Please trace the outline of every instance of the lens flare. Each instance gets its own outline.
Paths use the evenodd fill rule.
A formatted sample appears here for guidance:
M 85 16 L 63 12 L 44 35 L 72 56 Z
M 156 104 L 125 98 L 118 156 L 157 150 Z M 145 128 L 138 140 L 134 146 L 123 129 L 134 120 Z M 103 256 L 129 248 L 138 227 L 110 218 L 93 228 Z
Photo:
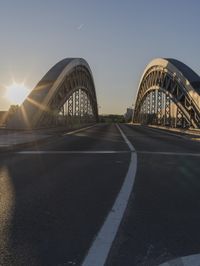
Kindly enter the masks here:
M 12 104 L 21 104 L 27 96 L 28 96 L 29 92 L 28 88 L 23 84 L 25 83 L 19 83 L 13 82 L 11 85 L 6 87 L 6 89 L 5 98 Z

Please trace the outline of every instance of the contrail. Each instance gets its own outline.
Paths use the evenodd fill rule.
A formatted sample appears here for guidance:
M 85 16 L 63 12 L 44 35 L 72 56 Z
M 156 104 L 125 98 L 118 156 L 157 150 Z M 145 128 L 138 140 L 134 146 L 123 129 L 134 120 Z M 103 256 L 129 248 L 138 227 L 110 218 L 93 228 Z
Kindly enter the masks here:
M 81 30 L 83 28 L 84 24 L 80 24 L 77 28 L 77 30 Z

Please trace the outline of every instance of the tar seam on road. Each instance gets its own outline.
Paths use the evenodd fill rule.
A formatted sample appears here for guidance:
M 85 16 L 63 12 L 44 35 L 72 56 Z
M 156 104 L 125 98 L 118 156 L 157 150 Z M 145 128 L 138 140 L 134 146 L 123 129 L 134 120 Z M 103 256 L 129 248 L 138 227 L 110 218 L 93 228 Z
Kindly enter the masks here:
M 177 156 L 189 156 L 200 157 L 200 153 L 194 153 L 178 152 L 161 152 L 145 151 L 137 151 L 137 153 L 141 154 L 145 154 L 160 155 L 167 155 L 174 156 L 172 155 Z
M 61 151 L 63 150 L 59 151 L 44 150 L 42 151 L 38 150 L 34 151 L 36 150 L 31 151 L 32 150 L 28 151 L 19 151 L 14 153 L 19 154 L 54 154 L 52 155 L 59 154 L 57 155 L 62 154 L 115 154 L 126 153 L 130 153 L 130 151 L 118 151 L 110 150 L 112 151 L 107 150 L 103 151 L 104 150 L 100 151 L 102 150 L 96 151 L 80 151 L 76 150 L 70 151 Z
M 137 155 L 133 146 L 127 138 L 121 129 L 118 125 L 116 125 L 124 140 L 128 146 L 131 152 L 131 157 L 129 167 L 124 182 L 114 203 L 114 204 L 105 220 L 100 230 L 94 240 L 81 266 L 93 266 L 95 265 L 102 266 L 105 264 L 113 242 L 117 234 L 120 225 L 130 197 L 133 187 L 135 179 L 137 163 Z
M 98 124 L 96 124 L 94 125 L 83 128 L 68 132 L 63 134 L 63 136 L 69 135 L 83 131 L 94 127 Z

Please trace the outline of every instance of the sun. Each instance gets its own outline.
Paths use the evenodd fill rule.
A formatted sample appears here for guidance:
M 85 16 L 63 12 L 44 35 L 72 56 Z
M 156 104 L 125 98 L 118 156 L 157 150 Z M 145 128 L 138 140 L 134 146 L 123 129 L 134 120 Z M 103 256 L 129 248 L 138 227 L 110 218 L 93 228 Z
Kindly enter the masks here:
M 29 93 L 29 92 L 28 88 L 23 84 L 25 83 L 19 83 L 13 82 L 12 84 L 6 87 L 5 98 L 12 104 L 21 104 Z

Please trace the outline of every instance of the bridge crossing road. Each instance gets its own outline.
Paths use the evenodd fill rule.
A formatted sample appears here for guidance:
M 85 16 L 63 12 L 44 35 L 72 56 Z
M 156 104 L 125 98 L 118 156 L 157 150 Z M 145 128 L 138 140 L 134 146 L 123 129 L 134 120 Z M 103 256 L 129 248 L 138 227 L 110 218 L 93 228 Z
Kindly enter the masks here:
M 84 130 L 62 135 L 48 143 L 40 144 L 33 147 L 8 153 L 0 153 L 0 265 L 76 265 L 87 264 L 87 256 L 91 255 L 92 248 L 110 214 L 118 212 L 118 208 L 113 209 L 116 199 L 120 200 L 119 195 L 128 176 L 133 178 L 134 184 L 129 200 L 128 205 L 114 240 L 105 254 L 106 265 L 146 265 L 150 266 L 157 265 L 173 258 L 199 253 L 200 241 L 200 233 L 199 229 L 200 219 L 200 165 L 200 143 L 174 135 L 146 127 L 120 124 L 120 128 L 113 124 L 98 124 Z M 102 253 L 100 245 L 92 256 L 98 259 L 93 265 L 100 266 L 98 258 Z M 131 169 L 132 159 L 137 153 L 137 164 Z

